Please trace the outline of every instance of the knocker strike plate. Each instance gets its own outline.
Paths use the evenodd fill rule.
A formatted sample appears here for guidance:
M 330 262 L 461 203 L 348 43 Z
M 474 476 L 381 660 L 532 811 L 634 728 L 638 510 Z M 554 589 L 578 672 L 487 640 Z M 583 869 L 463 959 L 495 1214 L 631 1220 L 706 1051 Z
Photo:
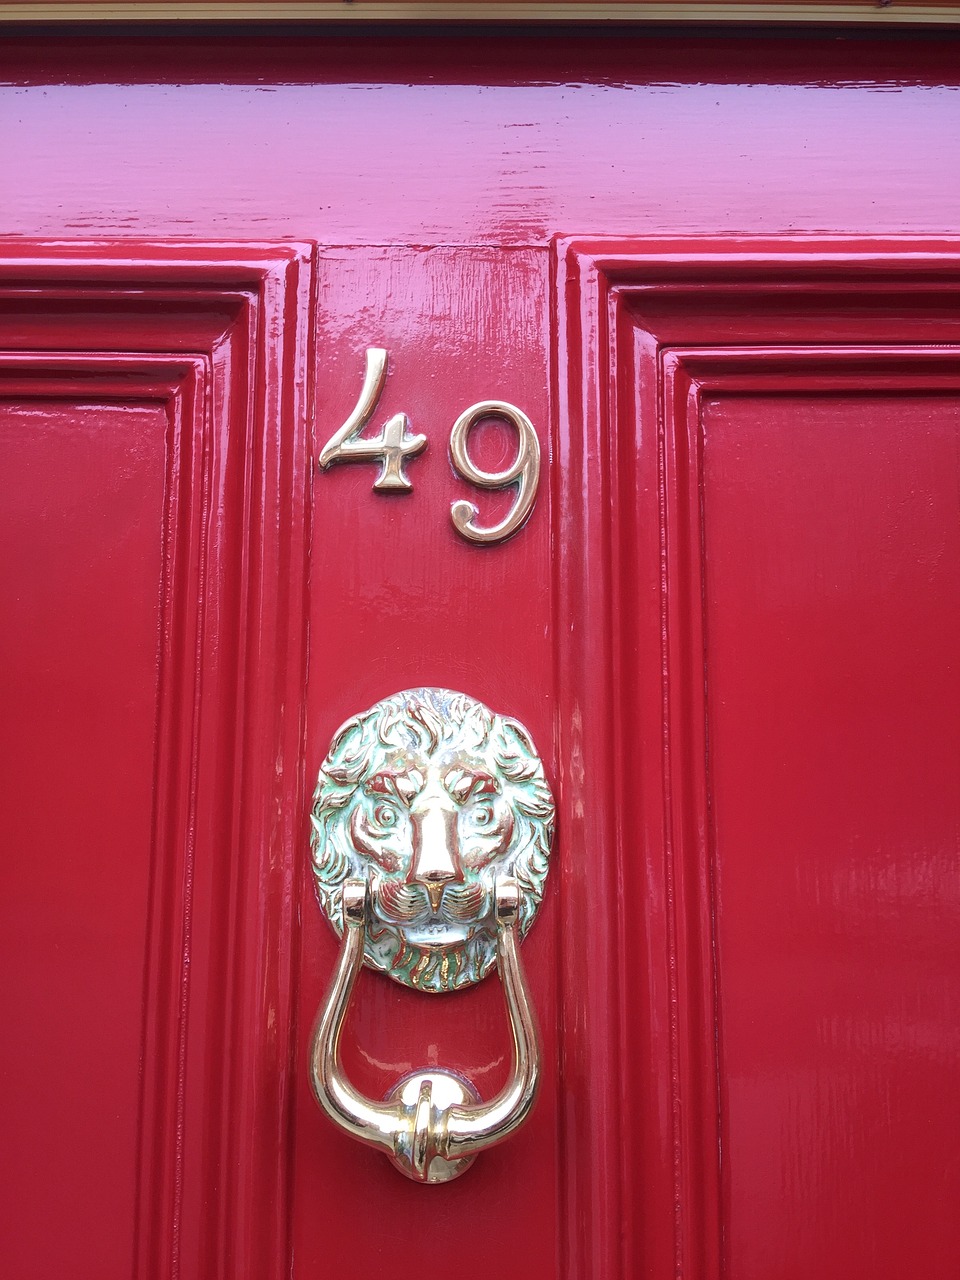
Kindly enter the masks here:
M 312 857 L 320 905 L 339 935 L 344 928 L 342 886 L 349 879 L 368 883 L 368 922 L 364 953 L 366 962 L 403 984 L 428 993 L 456 990 L 481 980 L 495 963 L 497 931 L 495 914 L 497 877 L 512 877 L 520 884 L 519 933 L 524 937 L 539 909 L 548 868 L 554 821 L 554 802 L 530 735 L 518 721 L 497 714 L 466 694 L 435 688 L 419 688 L 395 694 L 340 727 L 320 771 L 312 806 Z

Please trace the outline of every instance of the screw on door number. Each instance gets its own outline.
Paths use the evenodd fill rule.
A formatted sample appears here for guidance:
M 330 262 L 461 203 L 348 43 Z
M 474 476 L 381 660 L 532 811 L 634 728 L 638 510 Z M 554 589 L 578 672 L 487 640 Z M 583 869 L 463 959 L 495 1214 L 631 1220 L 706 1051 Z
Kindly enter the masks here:
M 479 512 L 473 503 L 461 500 L 451 504 L 451 520 L 457 531 L 468 541 L 484 544 L 503 542 L 522 527 L 533 509 L 540 477 L 540 447 L 531 419 L 518 408 L 502 400 L 484 400 L 466 409 L 457 419 L 451 431 L 449 446 L 451 463 L 458 475 L 478 488 L 492 490 L 516 487 L 515 501 L 506 516 L 492 527 L 481 527 L 475 522 Z M 324 469 L 337 462 L 378 461 L 381 468 L 372 488 L 381 492 L 410 492 L 413 486 L 405 470 L 406 462 L 427 448 L 426 435 L 409 433 L 409 419 L 405 413 L 394 414 L 382 427 L 379 436 L 367 438 L 361 434 L 375 414 L 387 375 L 388 352 L 382 348 L 367 348 L 364 381 L 358 402 L 342 427 L 333 434 L 319 454 L 319 466 Z M 484 419 L 497 418 L 516 428 L 519 446 L 515 460 L 500 472 L 488 472 L 477 466 L 468 451 L 470 431 Z

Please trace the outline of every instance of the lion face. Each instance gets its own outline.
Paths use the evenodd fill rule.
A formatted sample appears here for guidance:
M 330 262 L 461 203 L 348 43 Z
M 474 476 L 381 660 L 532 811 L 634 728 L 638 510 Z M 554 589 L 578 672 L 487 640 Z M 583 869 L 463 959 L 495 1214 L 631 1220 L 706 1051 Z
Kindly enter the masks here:
M 527 733 L 517 722 L 497 715 L 466 695 L 430 688 L 405 691 L 381 702 L 341 727 L 321 768 L 312 811 L 312 850 L 320 903 L 339 932 L 342 928 L 338 888 L 348 876 L 368 879 L 370 910 L 366 944 L 367 961 L 401 982 L 428 991 L 452 990 L 483 978 L 495 959 L 494 895 L 496 875 L 514 875 L 521 884 L 521 935 L 529 928 L 542 895 L 552 834 L 554 807 L 541 764 Z

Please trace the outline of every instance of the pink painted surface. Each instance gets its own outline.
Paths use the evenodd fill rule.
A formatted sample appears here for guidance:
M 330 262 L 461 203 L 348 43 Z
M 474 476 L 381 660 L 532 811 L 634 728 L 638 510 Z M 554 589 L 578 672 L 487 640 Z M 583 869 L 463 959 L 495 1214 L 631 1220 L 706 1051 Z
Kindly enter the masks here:
M 59 48 L 49 40 L 6 41 L 0 53 L 1 167 L 11 176 L 4 198 L 5 231 L 26 235 L 308 235 L 328 244 L 543 243 L 555 232 L 652 233 L 821 231 L 938 233 L 954 226 L 960 195 L 960 166 L 952 162 L 960 129 L 960 83 L 953 39 L 860 40 L 839 35 L 813 40 L 515 37 L 446 41 L 425 34 L 404 38 L 259 38 L 247 35 L 186 43 L 167 38 L 74 38 Z
M 155 725 L 160 639 L 158 583 L 162 546 L 160 526 L 166 417 L 160 405 L 73 403 L 44 398 L 40 396 L 0 407 L 0 448 L 7 490 L 2 509 L 4 627 L 1 663 L 5 723 L 17 732 L 3 734 L 4 928 L 0 933 L 2 984 L 2 1200 L 16 1211 L 17 1228 L 5 1243 L 6 1266 L 24 1278 L 67 1272 L 82 1278 L 121 1274 L 132 1256 L 137 1154 L 142 984 L 146 952 Z

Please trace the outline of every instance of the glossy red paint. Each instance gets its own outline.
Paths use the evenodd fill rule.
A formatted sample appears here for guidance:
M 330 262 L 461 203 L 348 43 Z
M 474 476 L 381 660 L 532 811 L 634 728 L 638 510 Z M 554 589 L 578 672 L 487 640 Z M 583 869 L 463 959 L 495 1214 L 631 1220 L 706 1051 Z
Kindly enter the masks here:
M 562 906 L 573 918 L 586 912 L 585 889 L 645 911 L 612 911 L 565 1051 L 593 1061 L 587 1077 L 601 1078 L 614 1056 L 636 1123 L 622 1132 L 620 1185 L 595 1205 L 594 1233 L 580 1241 L 583 1273 L 725 1277 L 903 1275 L 912 1260 L 946 1278 L 960 1251 L 953 1206 L 960 1191 L 960 1108 L 950 1087 L 958 965 L 953 936 L 960 739 L 952 645 L 960 618 L 956 493 L 960 245 L 829 242 L 573 242 L 560 245 L 559 615 L 616 617 L 605 652 L 560 646 L 561 688 L 591 691 L 561 724 L 559 756 L 607 786 L 607 800 L 565 809 L 567 840 L 599 851 L 592 884 L 568 884 Z M 609 1098 L 583 1091 L 584 1126 L 616 1142 Z M 618 1241 L 615 1225 L 631 1202 L 664 1225 Z M 635 937 L 639 974 L 617 964 Z M 585 993 L 602 986 L 608 997 L 601 1010 Z
M 0 257 L 4 463 L 11 493 L 5 504 L 5 701 L 15 732 L 4 737 L 4 829 L 10 834 L 4 900 L 4 1148 L 5 1258 L 14 1273 L 25 1276 L 193 1275 L 273 1273 L 283 1250 L 291 1020 L 291 891 L 299 844 L 306 531 L 305 342 L 311 259 L 303 247 L 250 244 L 238 249 L 181 245 L 11 249 Z M 265 1214 L 254 1240 L 243 1234 L 251 1214 Z
M 427 35 L 11 39 L 0 44 L 8 251 L 0 267 L 0 420 L 4 450 L 9 737 L 4 912 L 6 1122 L 3 1249 L 17 1275 L 253 1280 L 447 1270 L 566 1278 L 954 1280 L 960 1136 L 956 1102 L 958 735 L 955 651 L 960 609 L 956 497 L 960 255 L 958 233 L 958 62 L 948 40 L 441 38 Z M 329 1126 L 310 1096 L 305 1068 L 310 1026 L 337 953 L 306 873 L 306 810 L 313 776 L 338 724 L 388 693 L 423 682 L 460 688 L 529 725 L 559 796 L 558 856 L 542 916 L 523 948 L 545 1040 L 545 1086 L 529 1126 L 451 1185 L 421 1189 Z M 361 1088 L 380 1094 L 411 1067 L 440 1063 L 492 1093 L 506 1072 L 507 1034 L 498 983 L 435 1000 L 365 974 L 348 1028 L 347 1067 Z M 449 504 L 474 492 L 449 467 L 448 432 L 463 408 L 489 396 L 517 403 L 541 432 L 545 475 L 530 523 L 501 547 L 470 546 L 452 529 Z M 404 411 L 430 444 L 410 465 L 411 495 L 374 495 L 369 463 L 316 472 L 314 458 L 356 402 L 367 345 L 387 347 L 391 368 L 376 421 Z M 479 435 L 476 446 L 495 467 L 513 442 Z M 477 499 L 490 522 L 508 506 L 506 494 Z
M 203 39 L 87 37 L 3 41 L 0 81 L 10 82 L 0 101 L 10 125 L 0 132 L 0 164 L 14 179 L 4 195 L 4 228 L 16 235 L 309 236 L 327 244 L 545 244 L 554 233 L 663 234 L 818 232 L 939 234 L 954 227 L 960 192 L 955 140 L 960 130 L 960 77 L 956 37 L 872 39 L 834 33 L 823 38 L 754 39 L 554 36 L 540 32 L 449 41 L 428 33 L 401 38 L 318 35 L 284 40 L 250 33 Z

